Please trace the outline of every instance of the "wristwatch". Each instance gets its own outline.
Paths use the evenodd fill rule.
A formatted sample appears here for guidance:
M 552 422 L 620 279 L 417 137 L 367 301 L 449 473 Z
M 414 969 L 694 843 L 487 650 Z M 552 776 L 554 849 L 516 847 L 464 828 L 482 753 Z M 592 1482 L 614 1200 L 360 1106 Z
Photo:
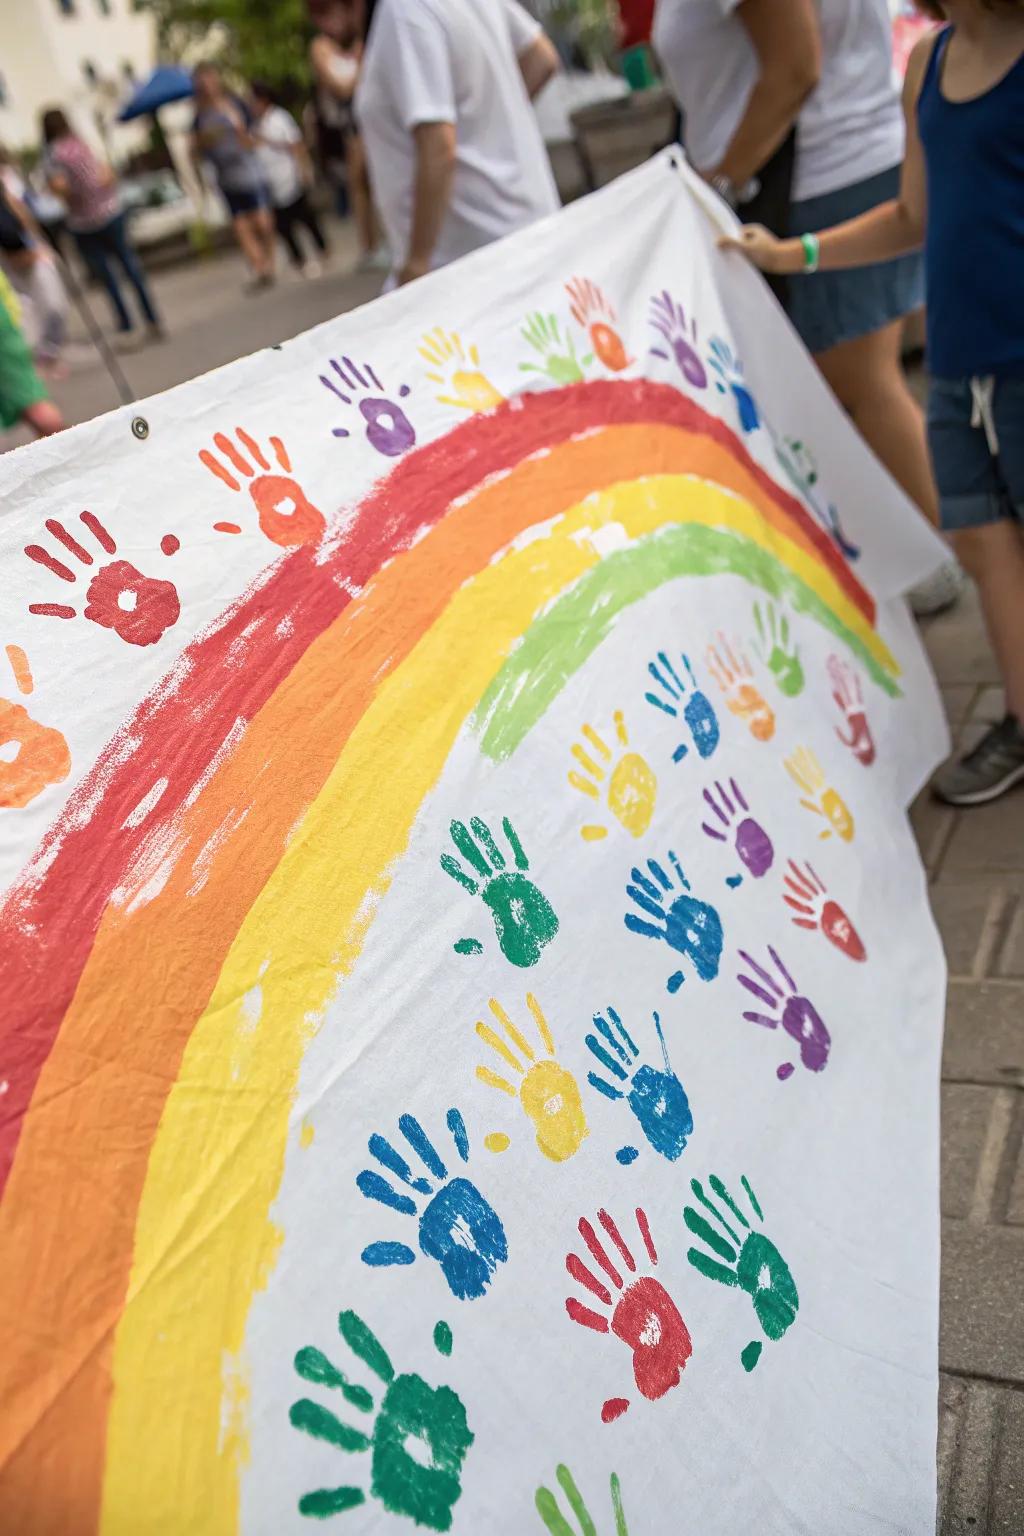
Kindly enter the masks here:
M 729 176 L 719 171 L 710 177 L 709 183 L 713 190 L 734 210 L 753 199 L 760 190 L 760 182 L 757 177 L 752 177 L 742 187 L 737 188 Z

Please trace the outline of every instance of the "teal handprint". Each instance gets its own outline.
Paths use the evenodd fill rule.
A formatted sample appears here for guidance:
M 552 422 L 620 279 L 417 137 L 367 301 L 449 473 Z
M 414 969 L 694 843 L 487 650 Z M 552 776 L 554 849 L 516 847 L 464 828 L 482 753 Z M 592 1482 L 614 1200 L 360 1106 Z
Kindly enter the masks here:
M 593 355 L 589 354 L 580 360 L 577 356 L 574 342 L 568 330 L 563 331 L 555 315 L 535 312 L 529 316 L 521 334 L 541 359 L 540 363 L 529 362 L 520 364 L 521 371 L 541 374 L 560 386 L 583 382 L 584 370 L 593 360 Z
M 467 827 L 462 821 L 453 820 L 450 827 L 451 836 L 457 850 L 476 873 L 477 879 L 470 875 L 459 860 L 446 852 L 440 859 L 441 866 L 448 875 L 473 895 L 479 894 L 491 913 L 500 947 L 506 958 L 520 968 L 536 964 L 544 947 L 553 939 L 559 928 L 559 921 L 547 898 L 526 875 L 530 864 L 509 818 L 503 819 L 502 827 L 513 854 L 515 871 L 506 869 L 506 860 L 487 825 L 475 816 Z M 481 953 L 482 947 L 477 939 L 460 939 L 454 947 L 461 954 Z
M 688 1261 L 703 1275 L 726 1285 L 744 1290 L 751 1297 L 757 1318 L 765 1335 L 773 1341 L 780 1339 L 795 1320 L 800 1298 L 788 1266 L 776 1246 L 762 1233 L 754 1230 L 720 1178 L 712 1174 L 708 1182 L 720 1202 L 726 1207 L 739 1230 L 735 1230 L 716 1203 L 708 1197 L 697 1179 L 691 1179 L 691 1189 L 697 1200 L 711 1215 L 728 1236 L 724 1238 L 693 1205 L 684 1206 L 685 1225 L 725 1262 L 720 1262 L 700 1248 L 690 1247 Z M 762 1351 L 762 1342 L 754 1339 L 741 1351 L 741 1362 L 748 1373 L 755 1368 Z M 745 1175 L 740 1178 L 756 1220 L 763 1223 L 763 1213 L 754 1192 Z
M 773 675 L 780 691 L 787 697 L 795 697 L 801 693 L 805 685 L 805 676 L 797 645 L 791 636 L 789 620 L 785 613 L 781 614 L 771 601 L 767 601 L 762 611 L 761 603 L 755 603 L 753 611 L 756 634 L 753 647 L 759 658 Z
M 560 1464 L 556 1469 L 556 1477 L 570 1508 L 578 1523 L 580 1536 L 598 1536 L 597 1528 L 567 1466 Z M 550 1536 L 576 1536 L 576 1532 L 561 1512 L 556 1495 L 544 1486 L 537 1489 L 535 1499 L 537 1510 Z M 612 1473 L 610 1479 L 612 1509 L 615 1520 L 615 1536 L 628 1536 L 628 1528 L 623 1507 L 618 1474 Z
M 356 1312 L 344 1311 L 338 1316 L 338 1329 L 354 1355 L 385 1388 L 375 1419 L 362 1430 L 351 1427 L 319 1403 L 306 1397 L 292 1404 L 289 1415 L 293 1427 L 348 1454 L 371 1451 L 370 1493 L 390 1512 L 442 1533 L 451 1529 L 453 1508 L 461 1493 L 460 1473 L 473 1438 L 462 1402 L 449 1387 L 431 1388 L 420 1376 L 410 1373 L 396 1376 L 392 1362 L 378 1339 Z M 293 1363 L 301 1379 L 318 1387 L 339 1392 L 347 1404 L 361 1414 L 373 1414 L 374 1396 L 366 1387 L 349 1380 L 320 1350 L 308 1346 L 298 1352 Z M 320 1520 L 355 1508 L 366 1502 L 365 1489 L 352 1485 L 316 1489 L 299 1499 L 299 1513 Z M 434 1343 L 441 1355 L 451 1355 L 452 1342 L 449 1325 L 439 1321 L 434 1330 Z

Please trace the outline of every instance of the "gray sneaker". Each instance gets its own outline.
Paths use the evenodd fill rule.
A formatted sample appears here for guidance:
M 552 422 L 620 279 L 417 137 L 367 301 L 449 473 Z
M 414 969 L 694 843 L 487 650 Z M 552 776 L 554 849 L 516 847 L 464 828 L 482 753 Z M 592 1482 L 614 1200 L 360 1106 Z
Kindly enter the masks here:
M 996 798 L 1024 779 L 1024 729 L 1014 715 L 1008 714 L 1002 721 L 990 727 L 975 747 L 959 761 L 952 761 L 940 770 L 933 781 L 933 793 L 940 799 L 952 805 L 967 806 L 983 804 Z

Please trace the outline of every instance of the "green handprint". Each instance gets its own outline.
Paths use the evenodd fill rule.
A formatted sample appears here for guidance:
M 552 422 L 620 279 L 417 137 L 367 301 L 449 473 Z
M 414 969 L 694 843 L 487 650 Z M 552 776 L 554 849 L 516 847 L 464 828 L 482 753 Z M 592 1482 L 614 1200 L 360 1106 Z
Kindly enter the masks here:
M 528 967 L 536 964 L 544 947 L 553 939 L 559 928 L 558 918 L 547 899 L 533 882 L 525 877 L 530 864 L 509 818 L 503 819 L 502 828 L 513 853 L 516 871 L 507 871 L 505 858 L 486 823 L 474 816 L 468 827 L 461 821 L 453 820 L 450 827 L 451 837 L 458 851 L 480 878 L 474 879 L 457 859 L 446 852 L 439 862 L 445 872 L 471 894 L 479 894 L 491 913 L 500 947 L 506 958 L 519 967 Z M 454 945 L 460 954 L 479 954 L 483 948 L 476 939 L 461 939 Z
M 417 1374 L 396 1375 L 385 1349 L 363 1320 L 351 1310 L 339 1314 L 339 1331 L 353 1353 L 386 1387 L 370 1434 L 350 1427 L 317 1402 L 304 1397 L 292 1405 L 289 1415 L 293 1427 L 350 1454 L 371 1449 L 370 1492 L 389 1511 L 442 1533 L 452 1526 L 452 1510 L 461 1493 L 460 1475 L 465 1456 L 474 1438 L 468 1427 L 463 1403 L 449 1387 L 432 1388 Z M 294 1367 L 303 1380 L 323 1388 L 337 1389 L 351 1407 L 364 1414 L 373 1412 L 374 1398 L 366 1388 L 351 1382 L 320 1350 L 307 1346 L 295 1355 Z M 298 1509 L 303 1514 L 320 1520 L 357 1507 L 367 1501 L 363 1488 L 349 1485 L 315 1490 L 299 1499 Z M 434 1343 L 443 1356 L 451 1353 L 451 1334 L 447 1324 L 439 1321 L 434 1330 Z
M 592 353 L 578 360 L 572 335 L 566 330 L 564 334 L 555 315 L 535 312 L 529 316 L 521 334 L 526 341 L 541 356 L 542 364 L 520 363 L 521 371 L 540 373 L 557 385 L 567 385 L 584 381 L 584 370 L 593 360 Z
M 750 1223 L 719 1178 L 712 1174 L 708 1182 L 714 1192 L 746 1232 L 745 1237 L 733 1230 L 717 1205 L 706 1196 L 698 1180 L 691 1179 L 691 1188 L 696 1198 L 713 1216 L 728 1235 L 729 1241 L 725 1240 L 695 1208 L 689 1205 L 684 1208 L 684 1220 L 688 1228 L 724 1260 L 723 1264 L 710 1257 L 704 1250 L 692 1247 L 688 1251 L 689 1262 L 701 1273 L 726 1285 L 739 1287 L 751 1296 L 757 1318 L 766 1336 L 773 1341 L 780 1339 L 794 1321 L 799 1305 L 799 1297 L 790 1270 L 775 1245 L 762 1234 L 751 1229 Z M 754 1369 L 762 1352 L 762 1342 L 754 1339 L 741 1351 L 741 1363 L 748 1372 Z M 763 1212 L 745 1175 L 741 1181 L 757 1220 L 763 1221 Z
M 801 693 L 805 685 L 805 677 L 797 645 L 791 638 L 788 616 L 780 615 L 774 604 L 768 601 L 763 612 L 760 603 L 755 603 L 753 612 L 757 638 L 752 644 L 760 659 L 772 673 L 781 692 L 788 697 L 794 697 Z
M 556 1470 L 556 1477 L 579 1524 L 580 1536 L 597 1536 L 597 1529 L 581 1496 L 570 1471 L 565 1465 L 560 1464 Z M 553 1536 L 577 1536 L 559 1509 L 556 1496 L 543 1486 L 536 1491 L 535 1501 L 537 1509 L 548 1532 Z M 614 1472 L 609 1479 L 613 1512 L 615 1519 L 615 1536 L 629 1536 L 622 1501 L 618 1476 Z

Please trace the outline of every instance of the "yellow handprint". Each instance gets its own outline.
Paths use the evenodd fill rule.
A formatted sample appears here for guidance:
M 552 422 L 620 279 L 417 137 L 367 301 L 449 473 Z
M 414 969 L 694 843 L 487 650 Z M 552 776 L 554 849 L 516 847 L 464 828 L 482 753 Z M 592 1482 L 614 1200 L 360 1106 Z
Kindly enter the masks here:
M 522 1079 L 517 1086 L 485 1066 L 476 1067 L 476 1075 L 482 1082 L 519 1100 L 534 1128 L 539 1149 L 551 1161 L 562 1162 L 573 1156 L 589 1133 L 579 1087 L 574 1076 L 554 1059 L 554 1044 L 548 1024 L 534 994 L 527 994 L 526 1002 L 537 1028 L 546 1055 L 538 1059 L 532 1047 L 512 1022 L 504 1008 L 492 997 L 488 1006 L 503 1034 L 483 1021 L 476 1022 L 476 1034 Z M 499 1133 L 485 1139 L 491 1151 L 505 1150 L 509 1139 Z
M 439 403 L 476 413 L 488 411 L 503 403 L 505 397 L 492 385 L 481 370 L 479 352 L 475 345 L 465 348 L 458 333 L 445 331 L 439 326 L 422 338 L 419 354 L 432 368 L 425 376 L 445 391 L 436 396 Z
M 809 749 L 800 747 L 784 762 L 788 773 L 801 792 L 801 805 L 824 818 L 828 825 L 818 834 L 821 840 L 827 839 L 834 832 L 845 841 L 851 841 L 854 835 L 854 821 L 851 813 L 839 794 L 828 786 L 818 759 Z
M 613 751 L 590 725 L 582 725 L 581 732 L 594 755 L 581 743 L 573 744 L 572 755 L 583 772 L 572 769 L 567 777 L 574 788 L 594 799 L 607 798 L 608 810 L 633 837 L 641 837 L 649 826 L 655 806 L 657 785 L 656 776 L 646 760 L 634 752 L 624 751 L 614 766 L 609 769 Z M 581 827 L 581 836 L 588 841 L 606 838 L 609 829 L 604 824 L 592 824 Z M 619 747 L 628 748 L 628 734 L 622 712 L 616 711 L 613 718 Z M 602 787 L 607 776 L 607 788 Z
M 758 741 L 769 741 L 775 733 L 775 714 L 754 684 L 754 675 L 748 659 L 740 648 L 734 649 L 724 634 L 719 632 L 716 645 L 709 646 L 706 654 L 709 670 L 725 696 L 729 711 L 746 722 L 751 733 Z

